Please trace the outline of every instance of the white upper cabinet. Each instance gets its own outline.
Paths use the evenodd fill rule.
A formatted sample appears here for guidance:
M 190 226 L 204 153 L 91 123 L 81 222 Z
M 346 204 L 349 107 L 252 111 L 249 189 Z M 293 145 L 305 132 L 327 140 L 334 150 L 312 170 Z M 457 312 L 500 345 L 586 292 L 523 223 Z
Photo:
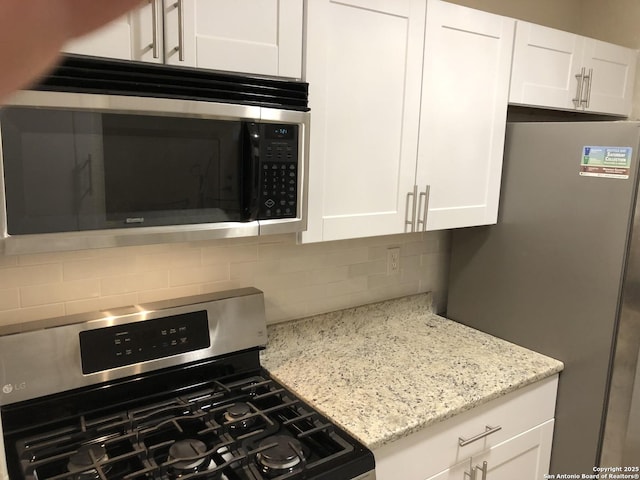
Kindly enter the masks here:
M 495 223 L 497 218 L 514 31 L 515 20 L 443 2 L 429 2 L 427 11 L 419 147 L 416 182 L 420 192 L 425 192 L 419 199 L 418 217 L 427 212 L 427 230 L 433 230 Z
M 638 51 L 593 39 L 584 38 L 583 64 L 588 77 L 585 81 L 585 89 L 589 88 L 583 94 L 586 100 L 585 110 L 589 111 L 616 114 L 627 116 L 631 113 Z
M 64 48 L 64 52 L 75 53 L 81 55 L 91 55 L 102 57 L 117 58 L 123 60 L 136 60 L 134 43 L 134 16 L 129 14 L 117 19 L 98 30 L 66 44 Z M 151 16 L 148 21 L 151 22 Z M 148 42 L 151 43 L 151 37 Z M 145 6 L 144 9 L 150 8 Z
M 182 64 L 201 68 L 275 76 L 300 78 L 302 66 L 303 0 L 233 0 L 165 0 L 165 59 L 168 64 Z
M 310 103 L 313 125 L 310 138 L 309 227 L 302 237 L 302 242 L 309 242 L 477 225 L 496 222 L 515 20 L 435 0 L 351 0 L 343 1 L 320 0 L 308 2 L 306 79 L 310 84 Z
M 518 20 L 517 26 L 513 59 L 511 87 L 509 101 L 514 104 L 628 116 L 631 110 L 637 56 L 638 52 L 631 49 Z
M 575 108 L 573 100 L 576 94 L 577 86 L 576 72 L 580 72 L 581 60 L 578 56 L 578 44 L 580 39 L 577 35 L 525 22 L 517 21 L 509 101 L 516 104 L 535 105 L 571 109 Z
M 312 125 L 310 136 L 308 230 L 302 234 L 302 242 L 343 239 L 405 232 L 405 218 L 411 215 L 415 177 L 424 32 L 425 0 L 313 0 L 308 3 L 306 34 L 306 81 L 310 83 L 309 102 L 312 113 Z
M 303 0 L 150 0 L 138 9 L 116 20 L 100 30 L 69 43 L 64 50 L 70 53 L 179 65 L 233 72 L 295 78 L 302 78 Z

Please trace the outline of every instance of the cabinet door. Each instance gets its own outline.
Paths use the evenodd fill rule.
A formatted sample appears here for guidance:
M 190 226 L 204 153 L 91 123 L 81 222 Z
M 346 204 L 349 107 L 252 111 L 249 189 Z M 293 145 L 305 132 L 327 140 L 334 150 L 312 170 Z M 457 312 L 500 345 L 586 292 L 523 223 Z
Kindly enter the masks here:
M 64 51 L 71 53 L 120 59 L 162 63 L 163 59 L 162 52 L 163 28 L 161 5 L 161 0 L 149 0 L 137 9 L 115 20 L 101 29 L 69 43 L 65 46 Z
M 421 67 L 423 50 L 425 1 L 421 0 L 314 0 L 308 4 L 308 19 L 306 33 L 306 79 L 310 84 L 309 101 L 312 114 L 310 139 L 308 231 L 302 234 L 302 242 L 310 242 L 399 233 L 405 232 L 405 217 L 411 215 L 412 199 L 407 197 L 414 187 L 420 100 Z
M 637 57 L 638 51 L 592 39 L 585 39 L 584 46 L 583 64 L 590 75 L 590 87 L 587 94 L 587 104 L 586 109 L 590 111 L 623 115 L 628 116 L 631 111 Z
M 554 420 L 553 419 L 495 446 L 485 453 L 472 458 L 472 466 L 483 468 L 483 462 L 487 462 L 487 473 L 486 477 L 492 480 L 511 480 L 515 479 L 526 480 L 538 480 L 548 473 L 553 433 Z M 477 478 L 482 478 L 479 470 Z
M 509 103 L 566 109 L 575 109 L 579 86 L 576 75 L 580 74 L 582 65 L 582 38 L 573 34 L 525 22 L 518 21 L 515 36 Z
M 427 13 L 417 180 L 420 190 L 429 185 L 427 230 L 433 230 L 496 223 L 497 215 L 508 97 L 511 59 L 515 20 L 443 2 L 428 2 Z
M 62 51 L 75 54 L 96 56 L 128 60 L 134 60 L 132 39 L 133 37 L 132 27 L 132 16 L 128 14 L 117 19 L 96 31 L 67 43 Z
M 208 69 L 297 78 L 301 78 L 302 49 L 303 1 L 297 0 L 187 0 L 165 0 L 165 26 L 166 46 L 165 57 L 167 63 L 188 65 Z

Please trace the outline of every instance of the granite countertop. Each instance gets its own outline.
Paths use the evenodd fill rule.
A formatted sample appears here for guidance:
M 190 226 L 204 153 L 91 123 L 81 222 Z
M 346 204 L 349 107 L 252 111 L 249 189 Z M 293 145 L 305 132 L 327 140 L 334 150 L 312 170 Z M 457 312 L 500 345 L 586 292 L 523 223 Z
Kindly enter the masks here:
M 261 354 L 262 365 L 278 380 L 285 384 L 304 400 L 338 424 L 372 450 L 438 422 L 559 372 L 564 367 L 561 362 L 483 333 L 432 313 L 430 294 L 423 294 L 268 326 L 268 346 Z

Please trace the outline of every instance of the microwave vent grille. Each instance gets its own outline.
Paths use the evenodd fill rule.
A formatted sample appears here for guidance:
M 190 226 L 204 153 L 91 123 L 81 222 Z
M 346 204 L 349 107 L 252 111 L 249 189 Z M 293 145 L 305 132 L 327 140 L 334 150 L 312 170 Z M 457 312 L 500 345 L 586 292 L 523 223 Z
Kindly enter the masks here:
M 134 96 L 159 97 L 230 103 L 302 111 L 308 111 L 308 83 L 299 81 L 266 77 L 230 74 L 222 72 L 185 67 L 180 67 L 75 55 L 65 55 L 58 67 L 31 89 L 38 90 Z

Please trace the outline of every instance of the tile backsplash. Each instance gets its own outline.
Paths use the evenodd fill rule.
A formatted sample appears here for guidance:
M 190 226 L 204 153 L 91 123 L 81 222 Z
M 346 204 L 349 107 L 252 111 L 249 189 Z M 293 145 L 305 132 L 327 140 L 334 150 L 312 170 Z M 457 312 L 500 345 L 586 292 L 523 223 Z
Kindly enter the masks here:
M 246 286 L 254 286 L 264 291 L 268 322 L 273 323 L 402 296 L 429 291 L 433 292 L 434 310 L 443 310 L 449 261 L 449 233 L 445 231 L 398 235 L 300 245 L 296 244 L 295 234 L 174 244 L 166 244 L 32 255 L 0 256 L 0 325 L 58 316 Z M 400 274 L 387 275 L 387 248 L 400 247 Z

